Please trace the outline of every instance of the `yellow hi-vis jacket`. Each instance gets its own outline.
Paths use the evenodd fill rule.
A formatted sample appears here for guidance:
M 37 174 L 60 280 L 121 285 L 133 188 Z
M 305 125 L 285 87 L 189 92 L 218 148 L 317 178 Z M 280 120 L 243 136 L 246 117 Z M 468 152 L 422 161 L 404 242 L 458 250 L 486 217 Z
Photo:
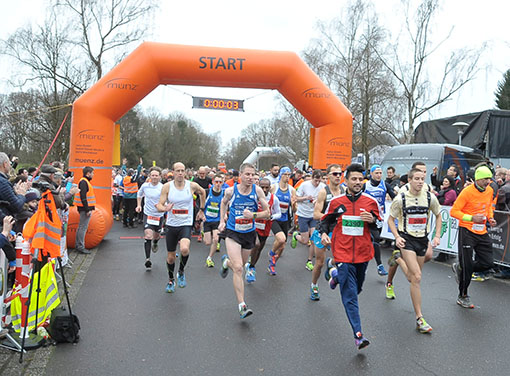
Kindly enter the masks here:
M 39 272 L 34 273 L 33 278 L 31 282 L 32 286 L 32 294 L 29 307 L 28 316 L 27 329 L 32 330 L 36 325 L 35 321 L 37 301 L 38 295 L 36 291 L 39 277 L 40 279 L 40 288 L 37 318 L 37 326 L 41 325 L 50 315 L 52 310 L 57 307 L 60 303 L 57 284 L 53 268 L 54 261 L 45 264 Z M 21 294 L 26 294 L 28 297 L 28 291 L 19 291 L 11 302 L 11 312 L 12 324 L 15 331 L 20 332 L 25 323 L 22 319 L 22 313 L 26 313 L 26 306 L 21 304 Z M 30 285 L 26 288 L 30 289 Z

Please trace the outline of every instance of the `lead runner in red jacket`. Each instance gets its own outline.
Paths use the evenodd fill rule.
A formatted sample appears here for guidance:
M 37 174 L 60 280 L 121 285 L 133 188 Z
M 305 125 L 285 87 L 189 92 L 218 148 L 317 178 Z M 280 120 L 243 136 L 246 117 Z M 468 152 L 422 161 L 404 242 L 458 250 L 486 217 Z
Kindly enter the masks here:
M 330 286 L 333 290 L 339 283 L 342 302 L 354 334 L 356 346 L 361 349 L 367 346 L 369 342 L 362 333 L 358 302 L 358 295 L 362 290 L 366 270 L 368 263 L 374 256 L 370 227 L 376 227 L 375 221 L 381 220 L 378 203 L 373 197 L 362 192 L 364 168 L 359 164 L 350 164 L 345 171 L 345 180 L 347 187 L 347 192 L 333 199 L 330 203 L 326 213 L 321 219 L 320 228 L 322 245 L 331 245 L 334 260 L 328 259 L 327 264 L 326 279 L 330 280 Z M 328 235 L 333 227 L 331 239 Z

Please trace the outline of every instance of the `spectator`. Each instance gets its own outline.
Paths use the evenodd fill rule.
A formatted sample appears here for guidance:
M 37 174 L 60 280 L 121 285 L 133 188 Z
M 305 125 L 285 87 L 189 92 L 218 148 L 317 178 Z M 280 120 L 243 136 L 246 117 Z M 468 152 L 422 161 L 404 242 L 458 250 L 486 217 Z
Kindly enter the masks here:
M 76 241 L 75 248 L 77 252 L 84 254 L 90 254 L 91 252 L 85 248 L 85 237 L 91 217 L 92 213 L 95 208 L 96 200 L 94 190 L 90 182 L 93 178 L 94 170 L 92 167 L 87 166 L 83 168 L 83 176 L 78 183 L 79 193 L 75 194 L 74 202 L 77 207 L 80 216 L 79 225 L 76 234 Z
M 64 195 L 60 193 L 60 188 L 59 184 L 55 180 L 55 174 L 60 171 L 58 169 L 50 165 L 43 165 L 41 168 L 41 172 L 40 177 L 35 187 L 41 191 L 41 193 L 44 193 L 45 189 L 49 189 L 53 196 L 55 203 L 57 209 L 66 209 L 67 205 L 64 199 Z
M 2 221 L 3 222 L 3 226 L 2 230 L 0 234 L 0 248 L 4 251 L 6 258 L 10 261 L 16 260 L 16 254 L 14 249 L 12 246 L 10 238 L 10 233 L 15 222 L 13 216 L 5 216 Z
M 1 203 L 0 208 L 0 222 L 4 216 L 13 216 L 21 211 L 25 202 L 24 194 L 26 193 L 27 188 L 27 184 L 20 181 L 14 186 L 9 182 L 8 178 L 11 167 L 11 163 L 7 154 L 0 152 L 0 199 Z
M 24 176 L 26 180 L 24 181 L 27 181 L 28 177 L 29 173 L 28 175 L 28 170 L 24 168 L 20 168 L 18 171 L 18 176 Z
M 385 183 L 393 190 L 395 190 L 396 189 L 394 188 L 399 186 L 399 177 L 396 173 L 395 175 L 395 169 L 393 166 L 389 166 L 387 169 L 387 176 L 385 180 Z
M 439 203 L 446 206 L 452 206 L 455 201 L 457 197 L 457 194 L 454 188 L 453 188 L 455 184 L 455 180 L 450 176 L 445 176 L 439 191 L 436 195 L 437 195 Z
M 28 168 L 28 180 L 29 182 L 33 180 L 35 177 L 35 173 L 37 172 L 37 168 L 35 167 L 32 167 Z
M 508 169 L 507 171 L 506 169 L 505 182 L 500 187 L 498 191 L 498 198 L 496 208 L 496 210 L 509 211 L 510 211 L 510 169 Z
M 462 182 L 459 176 L 459 169 L 454 163 L 447 169 L 447 176 L 454 178 L 454 184 L 453 188 L 455 189 L 457 196 L 463 188 Z M 437 192 L 441 189 L 441 185 L 443 181 L 438 179 L 438 169 L 436 165 L 433 169 L 431 176 L 431 182 L 436 189 Z
M 497 185 L 497 191 L 496 210 L 505 211 L 509 210 L 507 203 L 507 195 L 510 195 L 510 185 L 507 184 L 507 176 L 509 176 L 509 170 L 500 167 L 496 169 L 495 176 L 495 181 Z

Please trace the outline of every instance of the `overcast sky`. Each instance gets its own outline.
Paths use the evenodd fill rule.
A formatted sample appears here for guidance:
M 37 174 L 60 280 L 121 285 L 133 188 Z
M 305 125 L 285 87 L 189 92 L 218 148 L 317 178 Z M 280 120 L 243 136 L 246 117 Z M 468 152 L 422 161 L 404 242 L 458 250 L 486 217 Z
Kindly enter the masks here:
M 153 41 L 195 45 L 292 51 L 300 53 L 317 34 L 315 27 L 318 20 L 327 20 L 339 14 L 346 1 L 340 0 L 319 0 L 313 1 L 287 0 L 260 0 L 255 2 L 233 1 L 206 1 L 202 0 L 186 1 L 162 0 L 153 27 Z M 443 59 L 450 49 L 464 47 L 477 47 L 486 40 L 489 44 L 477 80 L 466 87 L 451 101 L 428 114 L 422 120 L 484 110 L 494 108 L 494 91 L 504 72 L 510 68 L 510 37 L 507 18 L 510 13 L 510 2 L 501 0 L 449 0 L 444 2 L 434 29 L 434 40 L 439 40 L 453 25 L 454 29 L 452 36 L 435 58 L 436 63 Z M 144 109 L 152 107 L 164 114 L 178 111 L 200 123 L 206 132 L 220 132 L 224 143 L 239 135 L 241 130 L 253 122 L 272 117 L 277 106 L 279 94 L 275 91 L 240 89 L 168 86 L 160 86 L 140 103 Z M 0 0 L 0 38 L 5 38 L 17 28 L 27 24 L 40 22 L 45 10 L 46 0 Z M 246 99 L 244 113 L 191 109 L 193 99 L 188 95 Z M 395 31 L 401 20 L 395 17 L 397 0 L 376 1 L 381 23 Z M 11 91 L 6 85 L 7 71 L 0 72 L 0 93 Z

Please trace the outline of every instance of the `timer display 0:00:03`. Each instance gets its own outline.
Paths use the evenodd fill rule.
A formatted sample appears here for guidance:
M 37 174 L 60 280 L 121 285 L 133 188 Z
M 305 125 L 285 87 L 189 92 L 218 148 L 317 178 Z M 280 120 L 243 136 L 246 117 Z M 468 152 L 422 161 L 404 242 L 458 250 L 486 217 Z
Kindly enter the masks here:
M 238 110 L 239 108 L 239 102 L 237 101 L 230 101 L 205 99 L 203 102 L 203 106 L 207 108 L 221 109 L 225 109 Z

